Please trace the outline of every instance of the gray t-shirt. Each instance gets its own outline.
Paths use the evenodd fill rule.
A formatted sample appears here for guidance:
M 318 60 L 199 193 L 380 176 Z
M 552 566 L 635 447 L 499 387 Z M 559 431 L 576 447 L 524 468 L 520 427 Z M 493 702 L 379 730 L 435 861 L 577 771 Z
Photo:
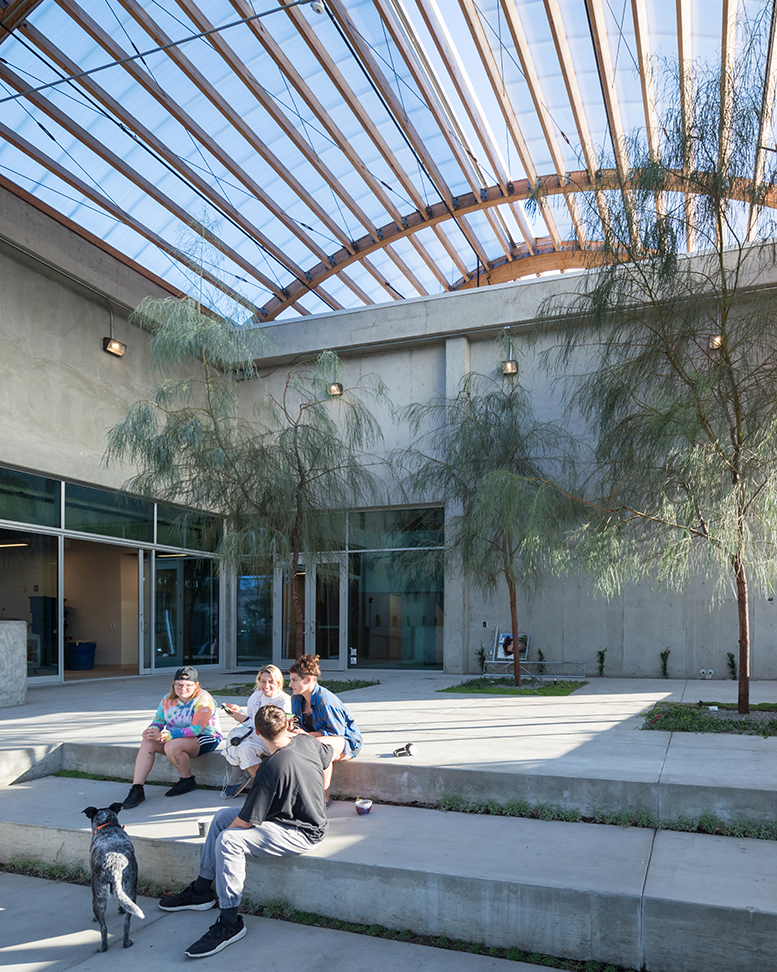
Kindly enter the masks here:
M 243 807 L 238 815 L 240 819 L 255 826 L 270 821 L 300 829 L 316 844 L 325 836 L 328 824 L 324 797 L 323 772 L 331 763 L 333 753 L 330 747 L 319 742 L 317 738 L 303 734 L 295 735 L 288 745 L 278 750 L 261 764 Z

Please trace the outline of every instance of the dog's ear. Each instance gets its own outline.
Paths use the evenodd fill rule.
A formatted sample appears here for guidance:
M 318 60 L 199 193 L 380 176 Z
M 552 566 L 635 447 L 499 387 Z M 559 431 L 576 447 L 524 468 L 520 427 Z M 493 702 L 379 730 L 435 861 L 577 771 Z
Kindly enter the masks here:
M 91 820 L 93 820 L 99 809 L 93 806 L 91 806 L 86 808 L 81 812 L 84 814 Z
M 112 810 L 116 815 L 121 811 L 123 807 L 123 803 L 119 802 L 117 803 L 115 802 L 110 805 L 108 809 Z

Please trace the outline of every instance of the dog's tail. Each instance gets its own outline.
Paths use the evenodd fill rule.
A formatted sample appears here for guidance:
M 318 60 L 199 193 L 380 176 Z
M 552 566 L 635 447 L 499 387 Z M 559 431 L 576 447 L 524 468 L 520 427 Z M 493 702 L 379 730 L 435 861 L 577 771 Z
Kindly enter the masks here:
M 144 913 L 140 908 L 125 892 L 122 885 L 123 874 L 124 870 L 128 863 L 127 858 L 122 854 L 110 853 L 106 855 L 106 864 L 112 873 L 112 877 L 115 894 L 118 902 L 124 910 L 141 919 L 145 917 Z
M 119 903 L 124 909 L 126 911 L 141 919 L 145 917 L 144 913 L 141 908 L 126 895 L 122 888 L 118 887 L 116 889 L 116 896 Z

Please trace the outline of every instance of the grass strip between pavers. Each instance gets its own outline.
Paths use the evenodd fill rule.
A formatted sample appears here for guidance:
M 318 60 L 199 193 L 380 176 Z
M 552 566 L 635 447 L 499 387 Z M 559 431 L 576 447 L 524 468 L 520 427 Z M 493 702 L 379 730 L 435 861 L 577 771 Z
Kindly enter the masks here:
M 767 720 L 750 719 L 745 715 L 737 719 L 727 719 L 716 716 L 714 711 L 709 711 L 709 706 L 717 706 L 720 710 L 737 711 L 737 704 L 708 702 L 688 703 L 661 701 L 642 713 L 645 719 L 640 729 L 674 732 L 687 732 L 758 735 L 766 738 L 777 735 L 777 703 L 763 703 L 750 706 L 752 712 L 775 712 L 775 718 Z
M 554 682 L 538 680 L 539 684 L 532 680 L 524 680 L 522 688 L 506 682 L 504 678 L 481 676 L 466 681 L 457 685 L 436 690 L 441 693 L 464 694 L 481 694 L 507 696 L 568 696 L 588 683 L 584 681 L 558 679 Z
M 417 801 L 401 803 L 387 800 L 379 801 L 386 805 L 481 815 L 505 816 L 553 821 L 582 823 L 708 834 L 720 836 L 766 840 L 777 840 L 777 820 L 757 821 L 738 815 L 734 821 L 727 821 L 710 812 L 694 815 L 679 813 L 669 821 L 661 821 L 650 808 L 644 807 L 609 810 L 597 808 L 590 814 L 585 814 L 578 808 L 568 805 L 532 804 L 522 799 L 513 799 L 504 804 L 494 800 L 473 800 L 454 793 L 443 793 L 439 801 L 428 803 Z M 124 779 L 63 769 L 50 775 L 54 776 L 126 783 Z M 356 798 L 352 796 L 335 796 L 334 800 L 346 802 Z M 219 787 L 199 787 L 218 791 Z M 152 785 L 168 786 L 167 782 Z
M 490 947 L 485 944 L 417 933 L 411 930 L 393 930 L 378 924 L 356 923 L 308 912 L 299 911 L 285 901 L 269 901 L 261 905 L 244 898 L 239 910 L 245 914 L 314 927 L 318 927 L 423 946 L 482 955 L 573 972 L 636 972 L 636 970 L 597 961 L 567 959 L 523 950 L 518 947 Z M 50 864 L 27 858 L 15 857 L 9 862 L 0 864 L 0 870 L 10 873 L 87 886 L 91 884 L 89 872 L 77 865 Z M 174 884 L 169 888 L 140 880 L 138 884 L 138 896 L 157 898 L 183 890 L 183 884 Z

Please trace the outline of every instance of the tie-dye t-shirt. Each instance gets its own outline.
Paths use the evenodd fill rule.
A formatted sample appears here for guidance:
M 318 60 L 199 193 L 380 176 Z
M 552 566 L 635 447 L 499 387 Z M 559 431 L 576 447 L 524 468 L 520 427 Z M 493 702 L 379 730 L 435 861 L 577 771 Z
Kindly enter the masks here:
M 201 688 L 191 699 L 184 701 L 166 697 L 162 699 L 151 725 L 159 728 L 165 738 L 196 737 L 202 739 L 206 736 L 212 736 L 218 740 L 222 739 L 217 706 L 211 695 Z

